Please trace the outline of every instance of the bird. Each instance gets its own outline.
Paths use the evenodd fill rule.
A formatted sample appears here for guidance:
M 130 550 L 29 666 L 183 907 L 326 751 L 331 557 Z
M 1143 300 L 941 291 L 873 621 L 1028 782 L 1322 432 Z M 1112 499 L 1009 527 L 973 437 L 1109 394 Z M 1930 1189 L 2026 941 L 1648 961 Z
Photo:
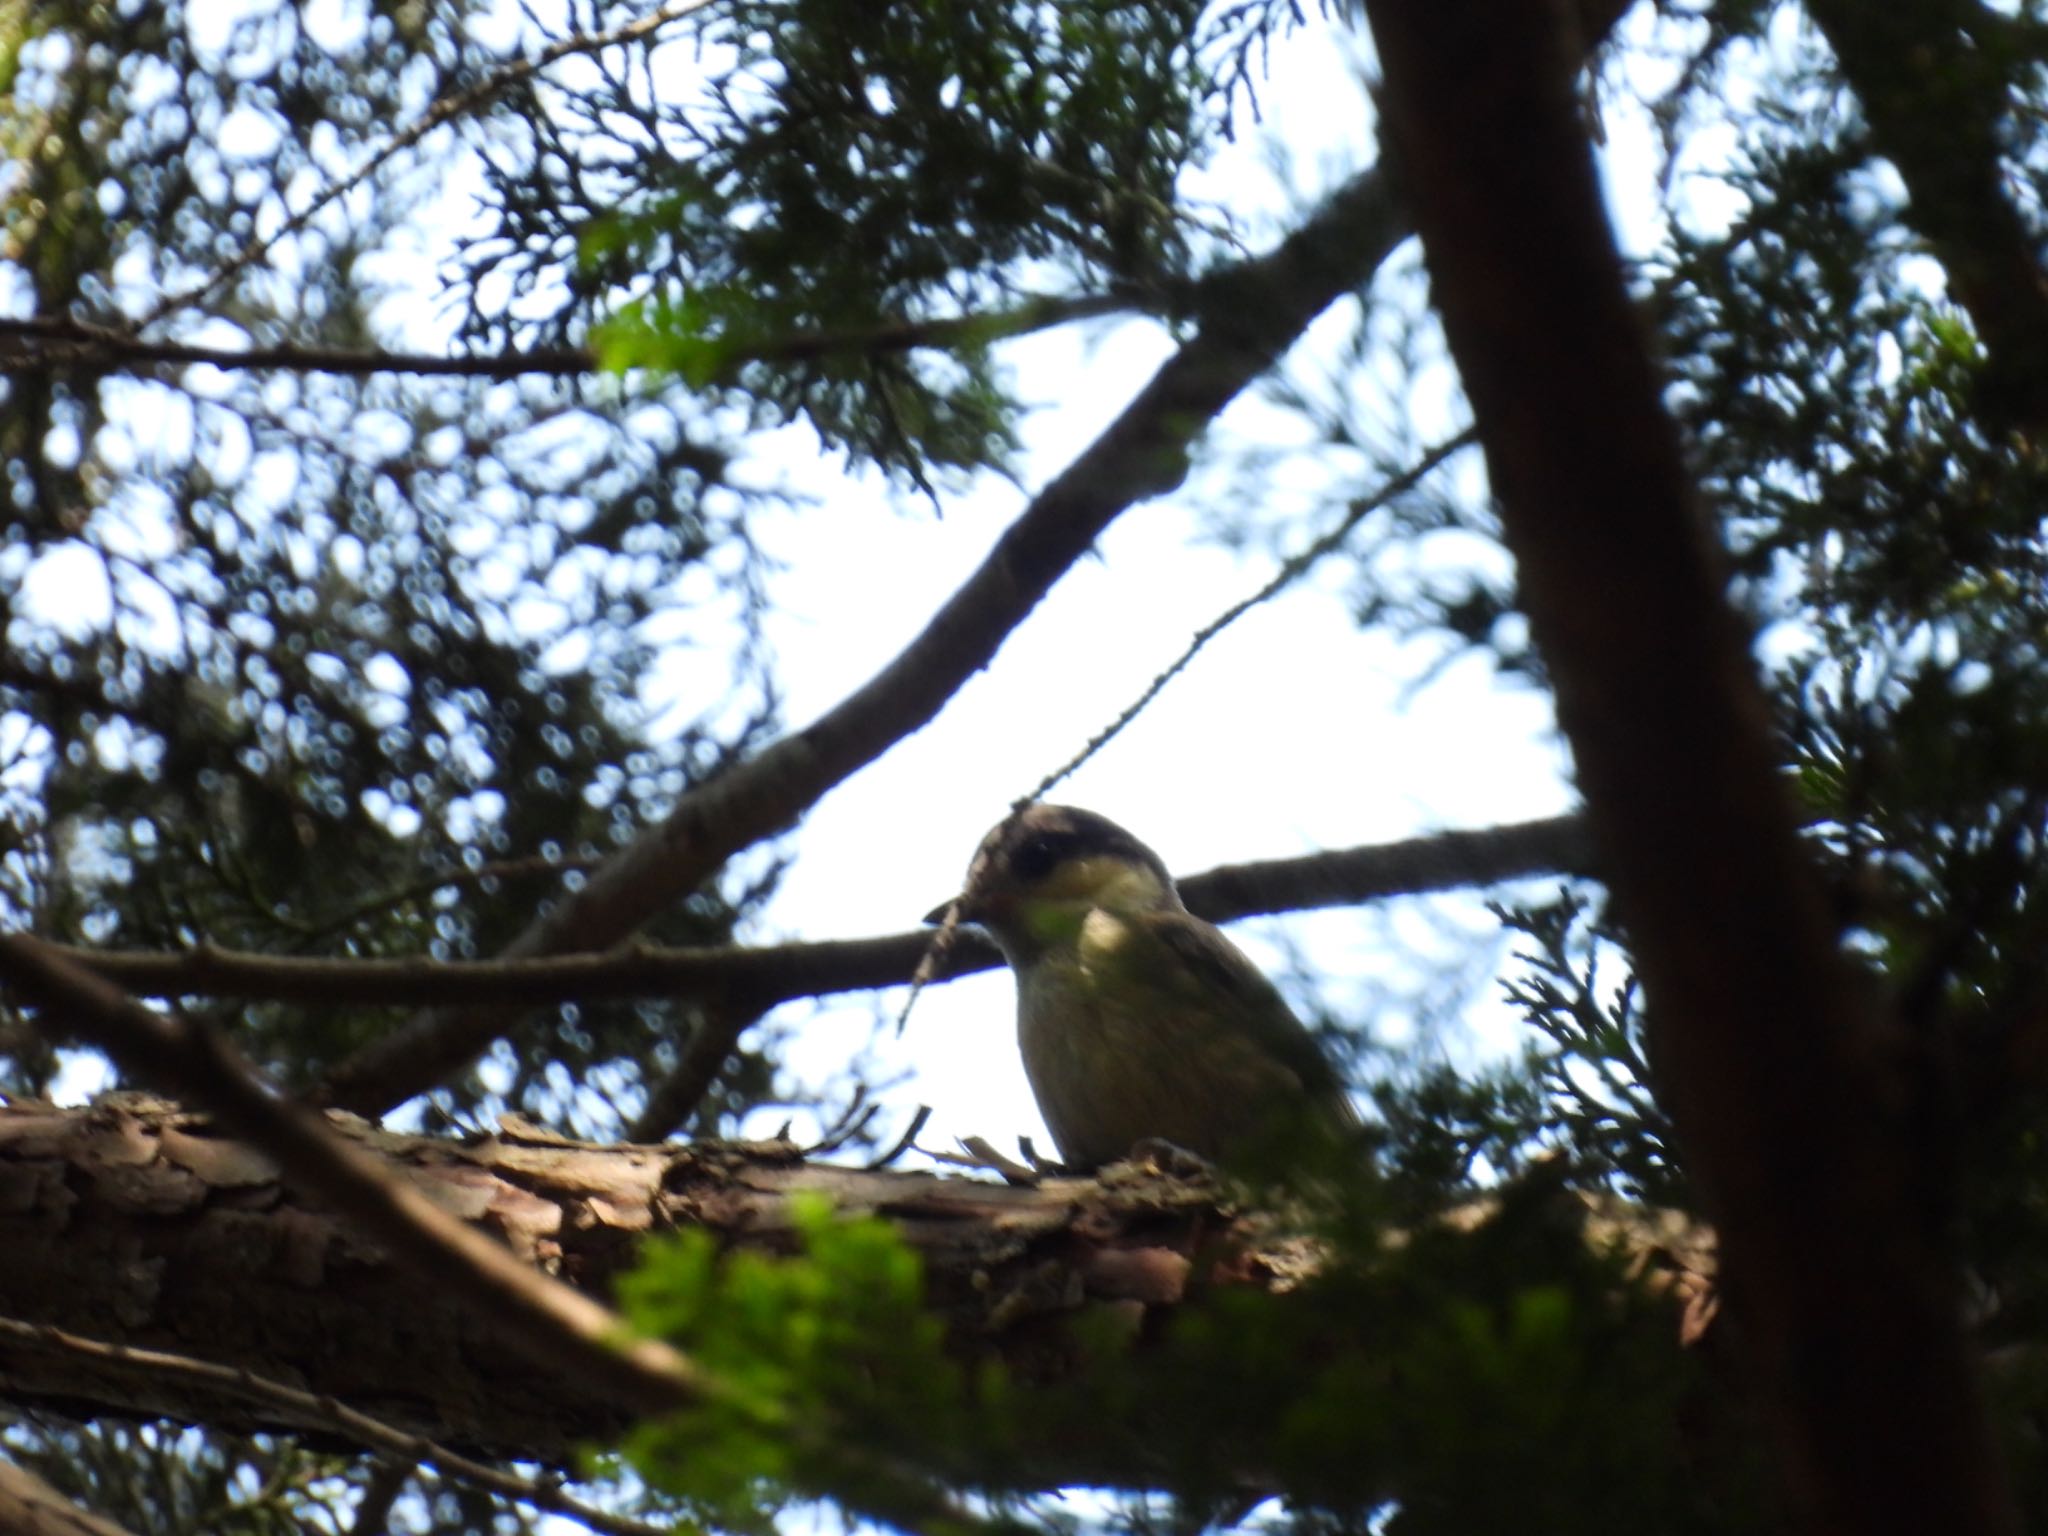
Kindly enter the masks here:
M 1338 1134 L 1358 1127 L 1358 1116 L 1333 1065 L 1269 979 L 1220 929 L 1187 911 L 1161 856 L 1111 819 L 1078 807 L 1031 802 L 990 829 L 972 859 L 961 895 L 928 913 L 927 922 L 972 922 L 989 932 L 1015 974 L 1020 1054 L 1039 1109 L 1066 1166 L 1092 1170 L 1160 1142 L 1213 1164 L 1235 1152 L 1264 1150 L 1311 1129 Z

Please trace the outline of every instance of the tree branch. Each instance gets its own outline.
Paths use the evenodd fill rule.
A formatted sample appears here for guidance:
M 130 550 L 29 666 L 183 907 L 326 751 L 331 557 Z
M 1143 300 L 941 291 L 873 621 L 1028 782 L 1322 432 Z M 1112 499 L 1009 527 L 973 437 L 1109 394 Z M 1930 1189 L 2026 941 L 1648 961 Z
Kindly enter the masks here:
M 1394 198 L 1382 175 L 1367 173 L 1350 182 L 1272 253 L 1231 267 L 1204 284 L 1197 303 L 1201 325 L 1111 426 L 1032 502 L 982 563 L 899 656 L 823 717 L 682 797 L 668 818 L 625 849 L 506 950 L 508 959 L 607 948 L 713 875 L 733 854 L 784 828 L 830 789 L 933 718 L 1122 511 L 1177 487 L 1187 471 L 1190 443 L 1241 390 L 1265 372 L 1322 309 L 1365 279 L 1402 236 Z M 323 1088 L 328 1103 L 379 1114 L 464 1067 L 508 1026 L 502 1010 L 423 1014 L 338 1066 Z
M 630 1336 L 619 1317 L 590 1297 L 537 1271 L 505 1246 L 459 1219 L 363 1146 L 334 1132 L 316 1113 L 273 1094 L 216 1034 L 193 1023 L 153 1013 L 27 935 L 0 935 L 0 980 L 24 1002 L 62 1015 L 65 1026 L 93 1041 L 126 1070 L 204 1102 L 276 1161 L 289 1181 L 331 1204 L 361 1235 L 386 1248 L 421 1281 L 485 1319 L 493 1335 L 516 1352 L 635 1418 L 709 1402 L 749 1418 L 764 1412 L 758 1403 L 661 1341 Z M 856 1513 L 918 1531 L 930 1527 L 969 1536 L 993 1536 L 1016 1528 L 1002 1517 L 980 1518 L 892 1459 L 840 1447 L 818 1425 L 774 1419 L 766 1426 L 802 1450 L 809 1472 Z
M 305 1198 L 259 1153 L 177 1106 L 116 1094 L 87 1109 L 0 1105 L 0 1300 L 14 1317 L 140 1350 L 203 1358 L 202 1370 L 172 1373 L 126 1357 L 89 1357 L 0 1330 L 0 1367 L 15 1405 L 332 1436 L 337 1402 L 411 1436 L 500 1458 L 564 1462 L 583 1444 L 615 1444 L 631 1414 L 588 1381 L 540 1374 L 496 1342 L 473 1308 L 351 1235 L 332 1213 Z M 793 1196 L 824 1197 L 846 1216 L 884 1216 L 922 1263 L 926 1313 L 944 1328 L 949 1352 L 968 1367 L 1000 1364 L 1014 1392 L 1051 1388 L 1014 1416 L 1015 1454 L 978 1467 L 978 1486 L 1029 1492 L 1074 1484 L 1145 1488 L 1159 1477 L 1157 1423 L 1105 1418 L 1089 1384 L 1118 1362 L 1140 1372 L 1181 1311 L 1211 1289 L 1264 1290 L 1290 1305 L 1327 1253 L 1214 1185 L 1127 1163 L 1101 1179 L 1054 1178 L 1028 1185 L 804 1162 L 786 1143 L 592 1146 L 508 1119 L 493 1133 L 457 1139 L 391 1134 L 348 1120 L 336 1127 L 525 1262 L 602 1295 L 654 1234 L 684 1227 L 709 1233 L 723 1253 L 787 1254 Z M 1712 1235 L 1678 1215 L 1560 1193 L 1557 1209 L 1592 1253 L 1625 1255 L 1671 1308 L 1644 1321 L 1671 1349 L 1706 1326 L 1712 1310 Z M 1271 1475 L 1243 1434 L 1215 1447 L 1248 1479 Z M 1447 1215 L 1447 1229 L 1472 1231 L 1493 1209 L 1481 1203 Z M 238 1372 L 287 1383 L 298 1393 L 250 1393 Z
M 1959 1330 L 1955 1283 L 1929 1233 L 1941 1152 L 1913 1139 L 1911 1096 L 1837 946 L 1819 882 L 1799 847 L 1762 692 L 1689 482 L 1638 316 L 1629 299 L 1570 82 L 1561 7 L 1552 0 L 1367 0 L 1385 77 L 1382 101 L 1411 189 L 1439 310 L 1477 420 L 1534 634 L 1552 674 L 1599 853 L 1645 987 L 1653 1068 L 1722 1239 L 1728 1295 L 1774 1424 L 1781 1468 L 1810 1529 L 1832 1532 L 2010 1532 L 2016 1527 Z
M 697 1023 L 674 1070 L 650 1091 L 646 1103 L 626 1131 L 628 1141 L 656 1142 L 665 1140 L 689 1118 L 716 1082 L 746 1029 L 761 1017 L 761 1007 L 736 1005 L 726 1001 L 699 1009 Z
M 761 947 L 664 948 L 653 946 L 534 959 L 453 962 L 424 959 L 330 959 L 234 952 L 204 946 L 183 954 L 119 953 L 51 944 L 50 950 L 139 996 L 286 1001 L 308 1006 L 508 1006 L 603 998 L 681 997 L 701 1001 L 728 1021 L 710 1037 L 726 1038 L 719 1059 L 754 1016 L 790 999 L 908 984 L 931 939 L 929 929 L 878 937 Z M 1590 873 L 1590 843 L 1582 817 L 1563 816 L 1474 831 L 1457 831 L 1294 858 L 1220 866 L 1177 882 L 1190 909 L 1218 923 L 1254 915 L 1349 905 L 1393 895 L 1491 884 L 1550 873 Z M 962 931 L 934 979 L 943 980 L 992 968 L 1002 962 L 992 943 Z M 677 1123 L 678 1116 L 657 1128 L 648 1120 L 633 1132 L 633 1139 L 658 1139 Z
M 392 373 L 502 380 L 531 375 L 574 376 L 597 372 L 603 365 L 589 346 L 563 346 L 456 356 L 286 343 L 268 346 L 226 347 L 144 338 L 119 329 L 67 317 L 0 318 L 0 361 L 11 374 L 78 368 L 100 371 L 143 366 L 209 366 L 228 371 L 277 371 L 364 376 Z M 721 347 L 721 361 L 706 383 L 732 382 L 748 364 L 800 362 L 840 355 L 881 354 L 984 344 L 1139 307 L 1135 295 L 1122 293 L 1039 297 L 998 313 L 957 315 L 925 320 L 890 320 L 868 326 L 749 339 L 707 338 Z
M 571 1498 L 552 1482 L 519 1477 L 473 1459 L 327 1397 L 287 1385 L 242 1367 L 223 1365 L 182 1354 L 138 1348 L 0 1316 L 0 1335 L 31 1349 L 64 1351 L 94 1365 L 130 1375 L 145 1374 L 164 1378 L 174 1391 L 198 1388 L 248 1400 L 298 1426 L 325 1426 L 325 1433 L 432 1467 L 448 1480 L 469 1484 L 518 1502 L 567 1516 L 611 1536 L 672 1536 L 674 1527 L 621 1516 Z M 13 1530 L 0 1519 L 0 1529 Z
M 0 1461 L 0 1528 L 14 1536 L 130 1536 L 129 1531 L 100 1515 L 78 1508 L 35 1474 L 13 1463 Z
M 275 1159 L 294 1182 L 323 1198 L 430 1282 L 465 1300 L 497 1324 L 507 1344 L 539 1363 L 616 1393 L 620 1402 L 646 1414 L 675 1408 L 712 1389 L 701 1373 L 674 1351 L 651 1340 L 620 1344 L 620 1322 L 606 1308 L 520 1263 L 506 1249 L 452 1217 L 362 1148 L 334 1135 L 315 1113 L 275 1095 L 214 1031 L 151 1011 L 29 936 L 0 934 L 0 982 L 21 1001 L 58 1016 L 66 1029 L 89 1039 L 129 1073 L 211 1107 Z

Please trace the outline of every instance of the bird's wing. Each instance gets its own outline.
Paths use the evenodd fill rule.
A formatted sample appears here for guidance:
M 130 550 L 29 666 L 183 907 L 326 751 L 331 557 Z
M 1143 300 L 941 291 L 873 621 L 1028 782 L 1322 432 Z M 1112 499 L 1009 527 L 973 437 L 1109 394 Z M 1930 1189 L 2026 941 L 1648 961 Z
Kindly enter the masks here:
M 1290 1070 L 1312 1097 L 1345 1102 L 1341 1080 L 1313 1036 L 1297 1018 L 1270 979 L 1215 926 L 1186 912 L 1145 913 L 1135 921 L 1137 929 L 1155 942 L 1169 959 L 1180 990 L 1195 1008 L 1225 1007 L 1264 1054 Z

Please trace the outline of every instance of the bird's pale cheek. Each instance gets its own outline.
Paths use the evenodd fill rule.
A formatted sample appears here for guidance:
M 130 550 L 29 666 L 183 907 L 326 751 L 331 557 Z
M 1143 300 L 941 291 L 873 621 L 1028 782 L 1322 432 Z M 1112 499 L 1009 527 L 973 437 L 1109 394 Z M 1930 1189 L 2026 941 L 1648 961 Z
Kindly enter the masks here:
M 1131 932 L 1128 924 L 1108 911 L 1096 909 L 1089 912 L 1080 924 L 1078 936 L 1080 950 L 1084 960 L 1091 963 L 1110 963 L 1116 961 L 1122 952 L 1128 948 Z

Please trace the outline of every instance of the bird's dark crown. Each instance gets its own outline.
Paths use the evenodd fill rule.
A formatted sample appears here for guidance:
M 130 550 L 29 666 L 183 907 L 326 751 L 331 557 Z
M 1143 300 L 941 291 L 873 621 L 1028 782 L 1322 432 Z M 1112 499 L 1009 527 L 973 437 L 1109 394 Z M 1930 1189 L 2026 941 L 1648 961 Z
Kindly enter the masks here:
M 995 877 L 1026 888 L 1039 882 L 1059 868 L 1082 860 L 1107 858 L 1140 865 L 1149 870 L 1168 891 L 1173 887 L 1170 872 L 1157 854 L 1125 829 L 1098 813 L 1075 807 L 1035 803 L 998 824 L 983 841 L 969 874 L 969 888 Z

